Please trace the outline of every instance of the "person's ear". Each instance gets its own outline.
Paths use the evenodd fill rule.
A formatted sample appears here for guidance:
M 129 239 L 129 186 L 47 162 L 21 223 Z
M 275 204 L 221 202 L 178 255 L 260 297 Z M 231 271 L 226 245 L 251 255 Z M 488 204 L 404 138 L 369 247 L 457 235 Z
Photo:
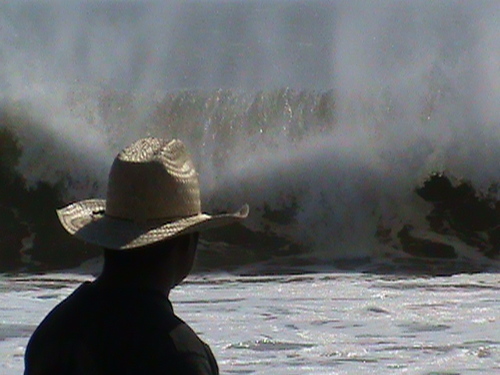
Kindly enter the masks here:
M 189 235 L 189 241 L 188 248 L 190 252 L 193 251 L 195 251 L 197 247 L 199 239 L 199 232 L 194 232 Z
M 175 242 L 172 250 L 174 250 L 180 252 L 181 254 L 194 252 L 196 249 L 198 242 L 198 232 L 184 235 L 175 238 Z

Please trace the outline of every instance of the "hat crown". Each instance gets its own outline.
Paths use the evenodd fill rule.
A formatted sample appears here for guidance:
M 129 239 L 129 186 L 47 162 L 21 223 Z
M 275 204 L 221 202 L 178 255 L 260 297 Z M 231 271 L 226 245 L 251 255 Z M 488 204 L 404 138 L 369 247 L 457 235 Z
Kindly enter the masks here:
M 183 143 L 178 140 L 167 141 L 162 139 L 152 138 L 146 138 L 138 141 L 126 148 L 116 157 L 110 170 L 106 203 L 106 215 L 117 218 L 134 221 L 144 221 L 162 219 L 176 219 L 196 215 L 201 212 L 200 194 L 198 177 L 191 159 Z

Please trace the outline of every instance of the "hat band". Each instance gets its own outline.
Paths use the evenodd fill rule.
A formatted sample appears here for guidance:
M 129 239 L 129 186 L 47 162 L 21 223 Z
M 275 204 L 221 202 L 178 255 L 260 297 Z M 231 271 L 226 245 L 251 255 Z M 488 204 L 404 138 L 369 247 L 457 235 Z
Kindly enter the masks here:
M 120 221 L 124 221 L 132 223 L 140 224 L 144 225 L 145 224 L 153 224 L 151 225 L 160 224 L 166 224 L 193 217 L 200 216 L 201 212 L 196 213 L 192 215 L 178 216 L 174 217 L 154 218 L 149 218 L 145 219 L 139 218 L 136 219 L 120 217 L 107 214 L 105 208 L 100 210 L 95 210 L 91 213 L 93 218 L 96 219 L 104 217 L 114 220 Z

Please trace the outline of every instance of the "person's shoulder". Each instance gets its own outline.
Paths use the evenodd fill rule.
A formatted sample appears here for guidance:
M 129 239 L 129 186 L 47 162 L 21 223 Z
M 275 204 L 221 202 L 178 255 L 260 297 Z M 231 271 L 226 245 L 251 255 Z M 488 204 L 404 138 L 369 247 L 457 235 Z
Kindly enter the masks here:
M 76 314 L 85 314 L 85 308 L 90 306 L 87 302 L 89 295 L 91 291 L 91 283 L 86 282 L 81 285 L 67 297 L 54 307 L 50 313 L 46 316 L 38 328 L 49 325 L 57 321 L 63 321 L 66 317 L 70 315 L 72 316 Z M 74 322 L 73 318 L 70 319 Z
M 218 374 L 218 367 L 214 356 L 209 346 L 201 340 L 198 336 L 186 323 L 183 322 L 177 326 L 169 333 L 173 344 L 178 353 L 180 359 L 183 364 L 183 367 L 190 369 L 190 374 L 201 374 L 214 375 Z
M 86 313 L 84 308 L 87 300 L 86 296 L 89 287 L 89 283 L 84 283 L 69 296 L 59 303 L 41 322 L 32 335 L 27 345 L 25 356 L 26 373 L 30 373 L 33 367 L 40 366 L 45 368 L 47 361 L 55 361 L 54 357 L 54 353 L 61 353 L 58 347 L 63 340 L 69 335 L 78 333 L 77 327 L 80 321 L 79 316 L 82 316 Z
M 204 355 L 204 343 L 192 329 L 186 323 L 182 322 L 173 328 L 169 334 L 177 350 L 182 353 L 198 353 Z
M 90 284 L 88 283 L 84 283 L 52 309 L 42 321 L 35 331 L 33 336 L 37 336 L 48 333 L 56 333 L 53 331 L 61 331 L 61 333 L 65 331 L 64 325 L 69 324 L 74 325 L 78 320 L 78 315 L 86 315 L 85 308 L 88 307 L 87 298 L 88 291 Z

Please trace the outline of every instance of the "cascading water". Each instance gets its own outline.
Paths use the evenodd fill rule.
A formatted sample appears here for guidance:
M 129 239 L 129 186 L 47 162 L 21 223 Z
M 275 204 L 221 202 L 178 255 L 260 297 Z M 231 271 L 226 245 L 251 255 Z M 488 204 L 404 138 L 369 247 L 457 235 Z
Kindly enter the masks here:
M 235 268 L 264 262 L 273 267 L 338 264 L 341 259 L 370 259 L 379 262 L 407 262 L 425 269 L 432 260 L 473 268 L 497 267 L 500 244 L 500 207 L 498 194 L 500 143 L 499 7 L 495 2 L 455 3 L 300 1 L 103 2 L 99 3 L 40 4 L 11 1 L 0 5 L 0 178 L 0 268 L 4 270 L 68 267 L 99 253 L 66 237 L 58 224 L 53 209 L 72 200 L 104 195 L 108 168 L 116 152 L 135 139 L 144 136 L 179 137 L 188 144 L 200 172 L 205 211 L 233 209 L 247 201 L 253 212 L 245 225 L 207 233 L 203 243 L 212 245 L 201 256 L 201 267 Z

